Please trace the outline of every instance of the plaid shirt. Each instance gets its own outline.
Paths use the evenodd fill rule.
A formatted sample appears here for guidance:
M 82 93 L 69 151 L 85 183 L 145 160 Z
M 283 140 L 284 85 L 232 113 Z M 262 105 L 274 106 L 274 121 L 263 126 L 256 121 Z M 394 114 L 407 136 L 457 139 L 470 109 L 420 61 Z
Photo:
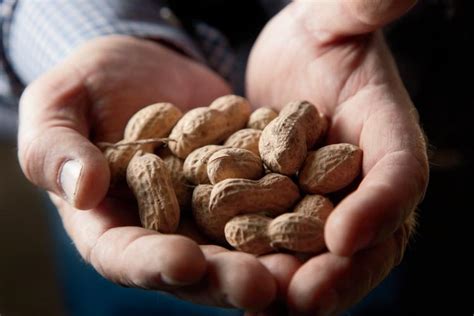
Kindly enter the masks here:
M 90 39 L 111 34 L 119 34 L 150 38 L 165 41 L 180 49 L 190 57 L 207 64 L 235 86 L 242 86 L 243 70 L 241 64 L 237 64 L 235 56 L 226 38 L 216 29 L 200 21 L 193 23 L 195 37 L 191 38 L 182 28 L 179 21 L 161 0 L 142 0 L 138 1 L 116 0 L 0 0 L 0 19 L 2 30 L 2 37 L 0 41 L 0 136 L 6 132 L 14 133 L 16 122 L 15 114 L 17 110 L 18 98 L 25 86 L 43 73 L 62 60 L 77 47 Z M 273 0 L 275 4 L 281 0 Z M 238 93 L 242 89 L 237 88 Z

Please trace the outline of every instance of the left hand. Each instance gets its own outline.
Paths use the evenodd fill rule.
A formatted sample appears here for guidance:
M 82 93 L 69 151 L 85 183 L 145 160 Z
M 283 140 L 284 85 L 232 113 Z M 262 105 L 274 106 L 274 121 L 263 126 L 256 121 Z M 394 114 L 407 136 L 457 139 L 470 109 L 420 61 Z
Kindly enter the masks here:
M 414 210 L 422 198 L 428 182 L 428 166 L 425 140 L 418 121 L 417 113 L 400 79 L 393 59 L 378 28 L 400 16 L 414 4 L 413 0 L 391 0 L 315 1 L 297 1 L 289 5 L 267 25 L 253 48 L 247 70 L 247 93 L 252 103 L 277 108 L 292 100 L 307 99 L 332 120 L 327 139 L 328 143 L 348 142 L 359 145 L 364 153 L 362 171 L 363 179 L 358 188 L 339 203 L 327 221 L 325 228 L 325 239 L 329 252 L 314 257 L 303 264 L 290 255 L 280 254 L 264 256 L 260 260 L 278 281 L 280 298 L 286 302 L 292 310 L 301 313 L 333 315 L 346 309 L 357 302 L 384 279 L 395 265 L 401 261 L 410 233 L 414 225 Z

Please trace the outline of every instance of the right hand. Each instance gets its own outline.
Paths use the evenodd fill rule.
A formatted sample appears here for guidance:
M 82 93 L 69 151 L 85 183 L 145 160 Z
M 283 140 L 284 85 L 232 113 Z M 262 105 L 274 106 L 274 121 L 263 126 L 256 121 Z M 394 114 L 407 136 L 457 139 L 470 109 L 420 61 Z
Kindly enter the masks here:
M 260 310 L 274 300 L 276 293 L 275 279 L 256 258 L 248 254 L 232 252 L 217 246 L 200 246 L 189 238 L 178 235 L 165 235 L 139 227 L 135 207 L 122 200 L 106 195 L 109 187 L 109 169 L 103 154 L 92 142 L 116 142 L 121 139 L 126 122 L 139 109 L 149 104 L 161 101 L 172 102 L 184 111 L 196 106 L 208 105 L 214 98 L 231 92 L 226 83 L 214 73 L 203 66 L 155 42 L 123 36 L 109 36 L 90 41 L 78 49 L 65 60 L 31 84 L 25 91 L 20 101 L 19 146 L 19 160 L 25 175 L 35 184 L 49 191 L 52 200 L 58 209 L 66 229 L 83 258 L 105 277 L 121 285 L 157 290 L 164 290 L 193 301 L 212 305 L 237 307 L 247 310 Z

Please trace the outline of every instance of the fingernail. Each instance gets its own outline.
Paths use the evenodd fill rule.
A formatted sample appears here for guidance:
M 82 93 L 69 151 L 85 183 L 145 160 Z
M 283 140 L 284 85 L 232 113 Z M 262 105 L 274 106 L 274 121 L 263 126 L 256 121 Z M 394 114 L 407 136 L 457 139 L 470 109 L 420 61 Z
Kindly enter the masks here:
M 189 283 L 188 283 L 180 281 L 175 280 L 175 279 L 168 276 L 162 273 L 161 276 L 161 281 L 167 285 L 174 286 L 183 286 L 191 284 Z
M 79 161 L 75 160 L 67 160 L 63 165 L 60 172 L 59 182 L 64 194 L 65 198 L 68 202 L 72 204 L 74 202 L 77 189 L 78 182 L 82 172 L 83 165 Z

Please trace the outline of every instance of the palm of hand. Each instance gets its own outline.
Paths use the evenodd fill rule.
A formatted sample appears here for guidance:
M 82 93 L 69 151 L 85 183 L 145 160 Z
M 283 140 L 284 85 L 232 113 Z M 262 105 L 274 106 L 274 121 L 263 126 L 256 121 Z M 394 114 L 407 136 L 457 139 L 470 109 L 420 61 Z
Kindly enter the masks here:
M 295 309 L 301 311 L 340 311 L 356 302 L 380 282 L 401 259 L 413 221 L 413 211 L 423 195 L 427 180 L 427 163 L 425 143 L 416 112 L 398 76 L 396 68 L 380 32 L 348 36 L 341 36 L 329 33 L 311 20 L 306 20 L 297 3 L 288 7 L 269 23 L 261 34 L 253 49 L 247 71 L 247 93 L 252 103 L 266 106 L 281 107 L 289 101 L 307 99 L 331 119 L 331 125 L 327 138 L 328 143 L 348 142 L 359 145 L 363 150 L 363 179 L 359 187 L 339 204 L 329 218 L 325 228 L 325 239 L 330 252 L 313 258 L 302 265 L 295 263 L 284 270 L 279 262 L 283 257 L 265 256 L 262 260 L 278 281 L 281 296 Z

